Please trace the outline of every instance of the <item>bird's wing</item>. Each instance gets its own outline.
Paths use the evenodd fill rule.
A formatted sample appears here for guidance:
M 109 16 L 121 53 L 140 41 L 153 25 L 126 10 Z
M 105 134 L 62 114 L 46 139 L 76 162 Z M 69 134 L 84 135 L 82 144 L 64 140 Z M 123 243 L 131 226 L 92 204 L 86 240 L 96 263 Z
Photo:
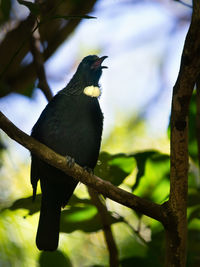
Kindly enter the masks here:
M 34 137 L 39 141 L 43 143 L 58 153 L 64 156 L 68 155 L 74 158 L 76 162 L 83 166 L 87 166 L 91 168 L 95 166 L 98 156 L 101 138 L 102 126 L 102 114 L 97 99 L 85 96 L 69 96 L 61 94 L 57 94 L 49 104 L 45 108 L 37 122 L 33 128 L 32 135 Z

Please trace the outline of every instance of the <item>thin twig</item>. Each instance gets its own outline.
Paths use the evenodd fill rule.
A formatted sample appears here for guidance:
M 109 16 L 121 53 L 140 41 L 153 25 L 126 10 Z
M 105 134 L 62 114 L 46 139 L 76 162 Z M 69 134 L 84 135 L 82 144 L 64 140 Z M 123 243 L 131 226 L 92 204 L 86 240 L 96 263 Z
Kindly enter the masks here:
M 193 6 L 188 4 L 181 0 L 173 0 L 177 2 L 178 2 L 183 5 L 190 8 L 193 8 Z
M 32 34 L 31 39 L 31 50 L 33 57 L 36 71 L 38 79 L 39 79 L 38 87 L 40 88 L 46 97 L 49 102 L 52 99 L 53 95 L 51 90 L 48 84 L 46 77 L 44 66 L 44 59 L 42 54 L 40 51 L 40 37 L 38 29 Z
M 16 49 L 15 51 L 10 58 L 11 59 L 7 59 L 6 63 L 3 69 L 0 73 L 0 78 L 1 80 L 9 68 L 12 64 L 14 60 L 19 54 L 29 38 L 29 33 L 27 38 L 27 34 L 20 44 Z M 27 21 L 27 25 L 31 28 L 32 28 L 35 22 L 35 15 L 34 17 L 31 13 L 26 20 Z M 30 32 L 33 33 L 37 29 L 39 25 L 36 25 L 33 29 L 32 31 L 30 28 Z M 17 29 L 13 30 L 15 32 L 16 30 Z
M 89 187 L 88 186 L 88 191 L 92 201 L 95 206 L 97 207 L 100 218 L 102 223 L 104 235 L 109 253 L 109 259 L 110 267 L 117 267 L 119 266 L 118 251 L 112 232 L 110 219 L 106 205 L 103 204 L 101 198 L 100 200 L 100 196 L 97 191 Z

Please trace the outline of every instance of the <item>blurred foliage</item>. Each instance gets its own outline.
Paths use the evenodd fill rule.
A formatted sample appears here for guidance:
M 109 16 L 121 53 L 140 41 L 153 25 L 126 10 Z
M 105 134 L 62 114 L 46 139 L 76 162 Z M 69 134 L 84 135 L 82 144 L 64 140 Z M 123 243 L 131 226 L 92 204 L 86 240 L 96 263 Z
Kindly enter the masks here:
M 101 229 L 101 222 L 98 215 L 96 207 L 92 204 L 85 190 L 83 195 L 79 193 L 83 184 L 73 196 L 69 203 L 62 212 L 61 221 L 61 237 L 59 251 L 52 253 L 38 253 L 34 243 L 38 214 L 42 194 L 38 194 L 36 200 L 32 202 L 31 188 L 24 190 L 24 197 L 22 192 L 18 193 L 21 197 L 16 198 L 11 205 L 3 208 L 0 213 L 1 229 L 0 235 L 1 241 L 2 264 L 6 266 L 15 265 L 14 255 L 19 255 L 20 266 L 26 266 L 27 262 L 32 261 L 31 266 L 36 266 L 37 259 L 39 266 L 52 266 L 56 261 L 58 266 L 62 266 L 65 262 L 65 266 L 79 266 L 83 263 L 84 266 L 108 266 L 108 256 Z M 146 150 L 133 153 L 122 153 L 110 154 L 107 152 L 101 152 L 98 163 L 95 169 L 95 174 L 137 195 L 158 203 L 162 203 L 167 200 L 169 192 L 169 182 L 170 160 L 168 154 L 155 150 Z M 119 251 L 121 266 L 158 266 L 163 266 L 164 254 L 164 231 L 160 223 L 111 201 L 112 200 L 106 199 L 106 203 L 109 211 L 110 220 Z M 200 243 L 199 233 L 200 227 L 200 197 L 199 177 L 196 173 L 198 169 L 194 160 L 190 169 L 189 183 L 188 214 L 189 233 L 188 266 L 198 266 L 199 262 L 199 256 L 197 247 Z M 19 177 L 24 175 L 24 167 L 20 168 Z M 21 179 L 21 186 L 24 186 L 25 180 Z M 9 145 L 8 150 L 4 150 L 3 154 L 9 153 Z M 83 256 L 87 254 L 89 250 L 90 257 Z M 26 167 L 26 173 L 29 171 Z M 26 229 L 22 226 L 26 225 Z
M 67 206 L 62 210 L 61 223 L 60 246 L 58 251 L 49 253 L 38 251 L 35 245 L 35 238 L 38 221 L 38 212 L 40 208 L 41 194 L 38 193 L 36 200 L 32 202 L 31 187 L 28 179 L 29 175 L 29 162 L 22 163 L 8 141 L 4 146 L 4 136 L 0 137 L 0 187 L 1 191 L 0 200 L 0 266 L 14 266 L 18 267 L 33 266 L 108 266 L 108 253 L 101 228 L 101 222 L 96 208 L 91 202 L 87 193 L 83 189 L 78 188 Z M 107 138 L 103 146 L 104 151 L 110 151 L 114 153 L 101 152 L 98 163 L 95 169 L 95 174 L 128 191 L 157 203 L 162 203 L 168 199 L 169 191 L 170 159 L 168 152 L 169 140 L 153 140 L 144 138 L 144 133 L 147 129 L 143 120 L 133 116 L 127 120 L 120 120 L 124 122 L 119 124 L 119 116 L 116 126 Z M 138 266 L 163 266 L 164 256 L 164 231 L 160 223 L 107 199 L 105 201 L 109 211 L 108 215 L 119 251 L 121 267 Z M 188 239 L 188 266 L 200 266 L 199 248 L 200 244 L 200 184 L 197 151 L 195 117 L 196 111 L 195 92 L 191 101 L 189 120 L 189 143 L 190 163 L 188 209 L 188 224 L 189 228 Z M 18 91 L 30 97 L 35 86 L 35 77 L 24 75 L 23 69 L 20 82 L 15 84 L 20 87 L 23 82 L 23 91 Z M 13 0 L 0 0 L 0 24 L 5 24 L 11 17 Z M 38 5 L 27 1 L 17 0 L 20 4 L 24 5 L 36 16 L 40 11 Z M 9 84 L 11 80 L 9 76 L 6 82 L 1 80 L 2 90 L 2 95 L 8 94 L 10 89 Z M 54 14 L 51 19 L 60 20 L 73 18 L 64 14 Z M 68 1 L 73 12 L 75 7 L 80 5 L 82 1 Z M 53 39 L 46 40 L 51 44 L 56 32 L 63 27 L 58 26 L 52 34 Z M 15 71 L 22 67 L 21 61 L 27 53 L 25 50 Z M 72 16 L 76 19 L 84 18 L 89 19 L 94 17 L 85 15 L 80 16 Z M 71 27 L 68 31 L 69 35 L 75 26 Z M 90 1 L 93 5 L 96 1 Z M 24 83 L 26 76 L 28 81 Z M 120 153 L 124 150 L 128 153 Z
M 99 162 L 95 170 L 95 173 L 105 179 L 108 179 L 116 185 L 125 185 L 130 192 L 134 187 L 137 179 L 137 187 L 135 187 L 135 193 L 141 196 L 161 203 L 167 198 L 169 187 L 169 156 L 156 151 L 145 151 L 129 154 L 118 154 L 112 155 L 106 152 L 102 152 L 99 158 Z M 122 266 L 131 266 L 128 264 L 145 264 L 149 261 L 150 266 L 161 266 L 163 251 L 163 245 L 160 247 L 161 237 L 157 238 L 158 235 L 163 235 L 163 231 L 161 230 L 151 232 L 150 227 L 152 219 L 147 220 L 134 212 L 130 211 L 130 219 L 126 218 L 126 211 L 124 214 L 124 206 L 113 210 L 111 206 L 109 212 L 110 220 L 118 237 L 116 238 L 121 256 L 121 262 Z M 95 233 L 101 232 L 101 223 L 95 206 L 91 203 L 89 198 L 81 198 L 74 194 L 67 206 L 62 212 L 61 221 L 61 231 L 68 234 L 80 231 L 88 235 Z M 16 199 L 10 207 L 2 209 L 1 216 L 5 218 L 9 218 L 11 212 L 15 218 L 21 209 L 22 217 L 27 223 L 39 210 L 41 194 L 38 194 L 34 203 L 31 196 Z M 146 238 L 144 232 L 148 229 L 150 232 L 150 237 Z M 40 261 L 48 261 L 48 257 L 40 256 Z M 17 227 L 14 231 L 19 232 L 21 227 Z M 5 240 L 9 237 L 5 236 L 10 233 L 4 232 Z M 157 249 L 161 250 L 159 254 L 156 253 Z M 100 259 L 96 264 L 102 264 Z M 107 204 L 112 201 L 106 200 Z M 70 264 L 71 260 L 66 257 Z M 34 234 L 32 240 L 34 243 Z M 135 222 L 130 224 L 133 220 Z M 21 229 L 21 234 L 23 234 Z
M 17 264 L 14 259 L 14 255 L 19 255 L 20 266 L 26 266 L 28 259 L 32 261 L 32 266 L 36 266 L 37 258 L 39 266 L 51 266 L 49 262 L 60 262 L 60 267 L 65 262 L 65 266 L 80 266 L 82 261 L 85 265 L 83 266 L 107 266 L 108 260 L 108 256 L 102 235 L 101 224 L 96 208 L 91 202 L 88 195 L 81 196 L 75 192 L 69 203 L 62 212 L 61 221 L 61 237 L 59 251 L 51 254 L 42 253 L 38 254 L 37 250 L 34 243 L 38 214 L 42 194 L 38 194 L 36 200 L 32 202 L 31 190 L 24 191 L 24 198 L 21 191 L 20 196 L 9 206 L 2 208 L 0 215 L 1 221 L 1 245 L 2 263 L 6 266 Z M 155 150 L 146 150 L 128 154 L 124 153 L 110 154 L 107 152 L 102 152 L 95 170 L 95 174 L 115 184 L 135 193 L 137 195 L 149 199 L 158 203 L 162 203 L 167 200 L 169 192 L 169 155 Z M 158 266 L 162 266 L 164 258 L 164 232 L 162 226 L 157 222 L 142 215 L 116 204 L 114 206 L 112 200 L 106 199 L 107 207 L 108 205 L 110 219 L 120 255 L 120 260 L 121 266 Z M 197 178 L 194 179 L 196 170 L 194 167 L 190 172 L 189 185 L 188 212 L 189 234 L 188 266 L 194 266 L 199 263 L 197 246 L 199 246 L 200 214 L 200 195 Z M 88 248 L 91 252 L 90 257 L 80 257 L 80 255 L 88 254 Z M 83 246 L 86 250 L 85 243 L 87 243 L 87 252 L 83 253 Z M 21 179 L 21 186 L 25 185 L 23 179 Z M 26 230 L 22 225 L 26 224 Z M 6 149 L 3 153 L 7 153 Z M 20 179 L 16 177 L 13 179 Z M 25 251 L 22 249 L 26 247 Z
M 120 154 L 110 155 L 110 154 L 106 152 L 102 152 L 99 157 L 99 160 L 95 169 L 95 174 L 100 177 L 112 183 L 117 186 L 119 186 L 127 176 L 131 173 L 133 169 L 136 165 L 135 164 L 134 158 L 132 155 Z
M 86 191 L 81 193 L 83 185 L 76 190 L 69 203 L 62 212 L 61 221 L 61 234 L 59 251 L 52 253 L 39 253 L 36 248 L 35 243 L 35 237 L 41 198 L 41 194 L 39 192 L 36 199 L 33 203 L 31 193 L 31 187 L 27 178 L 29 175 L 29 169 L 27 163 L 20 165 L 16 155 L 12 154 L 14 158 L 4 156 L 9 154 L 10 148 L 8 143 L 7 148 L 2 151 L 2 158 L 4 163 L 2 166 L 2 180 L 6 180 L 9 176 L 13 177 L 10 181 L 10 186 L 16 191 L 11 196 L 10 202 L 2 202 L 2 208 L 0 214 L 0 222 L 1 226 L 0 236 L 1 240 L 0 244 L 1 252 L 0 259 L 3 266 L 46 266 L 50 266 L 57 262 L 57 266 L 82 266 L 108 266 L 108 252 L 103 238 L 101 222 L 98 215 L 96 207 L 92 204 Z M 95 174 L 106 180 L 112 182 L 113 184 L 144 198 L 148 199 L 157 203 L 162 203 L 168 199 L 169 191 L 169 183 L 170 161 L 169 154 L 161 152 L 163 147 L 159 150 L 144 148 L 146 149 L 131 153 L 121 153 L 111 154 L 107 152 L 101 152 L 98 163 L 95 169 Z M 119 251 L 121 266 L 162 266 L 164 259 L 164 231 L 160 223 L 147 217 L 137 213 L 106 198 L 106 204 L 108 208 L 110 220 Z M 198 266 L 199 262 L 199 252 L 197 248 L 200 244 L 200 192 L 198 167 L 196 161 L 197 156 L 194 148 L 190 166 L 188 208 L 188 223 L 189 227 L 188 238 L 189 242 L 188 257 L 188 266 Z M 189 138 L 190 146 L 195 146 L 193 138 Z M 194 136 L 194 129 L 190 126 L 190 136 Z M 117 126 L 113 134 L 118 135 L 119 128 Z M 16 263 L 16 255 L 18 255 L 18 260 L 21 264 Z M 194 111 L 189 112 L 194 115 Z M 129 123 L 125 121 L 125 126 Z M 133 134 L 129 130 L 129 135 Z M 7 173 L 3 170 L 7 168 Z M 196 101 L 192 100 L 192 104 Z
M 51 267 L 60 266 L 71 267 L 73 266 L 69 258 L 60 251 L 58 250 L 54 252 L 43 252 L 40 254 L 39 261 L 39 266 L 42 267 Z

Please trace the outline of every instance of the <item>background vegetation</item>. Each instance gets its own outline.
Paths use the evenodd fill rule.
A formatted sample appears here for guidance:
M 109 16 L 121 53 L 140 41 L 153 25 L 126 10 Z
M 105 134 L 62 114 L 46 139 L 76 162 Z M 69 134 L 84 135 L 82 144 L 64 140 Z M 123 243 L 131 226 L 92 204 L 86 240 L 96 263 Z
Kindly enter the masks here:
M 30 160 L 28 155 L 5 136 L 1 130 L 0 141 L 0 157 L 1 161 L 0 170 L 0 208 L 0 266 L 108 266 L 109 257 L 102 229 L 102 223 L 95 205 L 91 201 L 85 186 L 80 184 L 76 190 L 74 195 L 62 213 L 60 246 L 58 251 L 51 253 L 38 252 L 35 245 L 35 239 L 40 203 L 40 192 L 38 192 L 36 201 L 32 203 L 31 196 L 32 192 L 29 180 L 29 170 Z M 0 12 L 1 34 L 0 54 L 1 62 L 0 70 L 1 76 L 0 91 L 2 110 L 4 101 L 9 103 L 9 113 L 18 101 L 15 93 L 20 94 L 32 101 L 36 94 L 43 94 L 38 89 L 37 72 L 30 56 L 30 33 L 35 27 L 39 26 L 44 62 L 54 57 L 57 49 L 79 27 L 84 19 L 89 23 L 93 23 L 92 18 L 93 14 L 92 10 L 100 1 L 36 1 L 36 4 L 18 0 L 18 3 L 26 6 L 28 13 L 17 18 L 14 14 L 20 10 L 22 6 L 17 5 L 16 1 L 2 0 Z M 169 175 L 170 171 L 169 154 L 169 141 L 167 132 L 156 135 L 151 129 L 146 110 L 151 111 L 153 105 L 163 97 L 160 91 L 147 100 L 140 110 L 129 112 L 128 116 L 119 109 L 112 125 L 105 135 L 98 164 L 95 170 L 95 174 L 130 192 L 160 204 L 167 200 L 169 195 Z M 120 266 L 162 266 L 164 259 L 164 229 L 160 223 L 112 201 L 106 198 L 106 205 L 109 212 L 109 219 L 112 224 L 113 235 L 119 252 Z M 189 142 L 190 163 L 189 182 L 188 217 L 188 266 L 200 266 L 199 252 L 200 238 L 200 216 L 199 195 L 200 188 L 196 134 L 195 118 L 196 110 L 196 92 L 192 98 L 190 109 Z M 189 11 L 181 11 L 175 24 L 178 30 L 189 21 L 191 10 L 187 7 Z M 82 53 L 105 52 L 97 46 L 93 51 L 88 44 L 87 52 Z M 167 9 L 166 1 L 148 1 L 158 4 Z M 159 74 L 164 72 L 163 64 L 164 59 L 159 61 Z M 22 100 L 20 108 L 26 116 L 27 107 Z M 166 82 L 166 77 L 163 73 L 160 83 L 161 88 Z M 34 15 L 39 15 L 40 19 L 39 25 L 35 24 Z M 127 1 L 124 5 L 137 5 L 137 1 Z M 79 61 L 79 57 L 73 60 L 72 65 Z M 18 116 L 19 127 L 22 122 Z M 113 65 L 109 64 L 110 73 Z M 121 1 L 114 5 L 122 5 Z M 106 87 L 112 86 L 111 82 Z M 111 32 L 109 38 L 113 38 Z M 41 4 L 39 9 L 37 4 Z M 35 113 L 32 108 L 31 113 Z

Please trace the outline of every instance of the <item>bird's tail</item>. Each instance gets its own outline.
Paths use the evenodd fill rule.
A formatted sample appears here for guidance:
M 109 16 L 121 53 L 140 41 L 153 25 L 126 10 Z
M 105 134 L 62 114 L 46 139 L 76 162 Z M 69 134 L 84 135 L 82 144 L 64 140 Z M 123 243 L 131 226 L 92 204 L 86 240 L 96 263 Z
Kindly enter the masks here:
M 55 179 L 51 179 L 50 174 L 48 179 L 40 179 L 42 192 L 42 197 L 40 215 L 39 223 L 37 233 L 36 240 L 36 244 L 39 250 L 52 251 L 56 250 L 58 246 L 61 209 L 61 207 L 64 207 L 67 203 L 73 192 L 78 182 L 71 177 L 67 177 L 64 173 L 52 170 L 52 173 L 56 175 L 53 176 L 60 177 L 59 182 Z
M 60 204 L 51 198 L 52 197 L 48 198 L 43 193 L 42 200 L 40 214 L 39 222 L 36 239 L 36 244 L 39 250 L 49 251 L 53 251 L 57 249 L 58 245 L 59 237 L 59 228 L 60 222 L 61 208 L 61 204 Z

